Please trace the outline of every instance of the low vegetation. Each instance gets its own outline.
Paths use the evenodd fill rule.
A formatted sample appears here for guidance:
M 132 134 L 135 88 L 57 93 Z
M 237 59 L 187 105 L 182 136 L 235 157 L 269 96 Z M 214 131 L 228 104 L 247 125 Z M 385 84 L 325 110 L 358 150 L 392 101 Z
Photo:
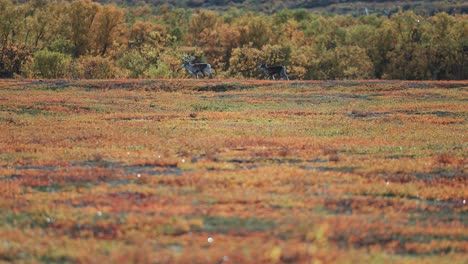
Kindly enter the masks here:
M 0 80 L 0 194 L 0 262 L 85 263 L 103 262 L 122 263 L 352 263 L 466 263 L 468 249 L 466 200 L 468 196 L 466 166 L 467 82 L 339 81 L 169 80 L 148 80 L 79 81 Z

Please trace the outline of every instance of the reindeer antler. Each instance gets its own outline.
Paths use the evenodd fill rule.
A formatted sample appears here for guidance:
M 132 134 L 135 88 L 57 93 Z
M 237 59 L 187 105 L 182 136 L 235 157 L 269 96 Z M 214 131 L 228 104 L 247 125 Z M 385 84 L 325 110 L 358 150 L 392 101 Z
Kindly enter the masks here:
M 186 56 L 183 58 L 183 62 L 191 63 L 192 62 L 195 60 L 195 57 L 191 56 Z

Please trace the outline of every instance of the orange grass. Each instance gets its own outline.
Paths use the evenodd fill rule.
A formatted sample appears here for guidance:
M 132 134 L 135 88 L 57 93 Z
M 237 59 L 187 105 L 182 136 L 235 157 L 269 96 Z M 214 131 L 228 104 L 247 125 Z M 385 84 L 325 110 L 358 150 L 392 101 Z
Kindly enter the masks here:
M 0 87 L 0 262 L 87 263 L 441 263 L 462 263 L 468 260 L 466 148 L 468 82 L 360 81 L 280 81 L 232 80 L 75 80 L 0 80 Z

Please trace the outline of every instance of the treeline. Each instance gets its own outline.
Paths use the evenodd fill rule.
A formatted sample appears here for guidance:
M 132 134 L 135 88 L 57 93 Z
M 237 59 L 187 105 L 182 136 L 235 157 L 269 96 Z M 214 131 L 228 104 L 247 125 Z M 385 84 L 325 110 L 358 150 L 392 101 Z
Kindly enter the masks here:
M 410 11 L 401 11 L 389 16 L 370 15 L 357 17 L 336 15 L 332 16 L 316 15 L 304 9 L 286 10 L 269 15 L 235 9 L 220 13 L 208 10 L 175 8 L 165 5 L 155 8 L 147 5 L 123 8 L 112 5 L 104 5 L 88 0 L 65 1 L 61 0 L 49 1 L 37 0 L 16 4 L 11 0 L 0 0 L 0 76 L 6 78 L 21 76 L 31 78 L 177 78 L 189 76 L 180 67 L 183 58 L 189 55 L 210 63 L 217 77 L 262 78 L 262 72 L 256 67 L 262 63 L 286 65 L 290 77 L 297 79 L 362 79 L 373 78 L 396 79 L 468 79 L 468 15 L 449 15 L 443 12 L 425 18 Z
M 437 0 L 433 1 L 421 0 L 412 1 L 402 0 L 392 1 L 394 0 L 269 0 L 267 1 L 263 0 L 94 0 L 103 4 L 115 3 L 121 6 L 136 6 L 146 4 L 156 6 L 166 4 L 172 7 L 185 8 L 200 8 L 216 10 L 227 10 L 231 8 L 238 8 L 251 11 L 262 12 L 269 14 L 275 13 L 284 9 L 290 9 L 305 8 L 314 12 L 353 15 L 362 15 L 366 13 L 365 8 L 369 13 L 390 14 L 400 10 L 406 11 L 413 10 L 416 14 L 427 15 L 433 15 L 439 12 L 446 12 L 450 14 L 459 14 L 468 12 L 468 3 L 463 0 Z

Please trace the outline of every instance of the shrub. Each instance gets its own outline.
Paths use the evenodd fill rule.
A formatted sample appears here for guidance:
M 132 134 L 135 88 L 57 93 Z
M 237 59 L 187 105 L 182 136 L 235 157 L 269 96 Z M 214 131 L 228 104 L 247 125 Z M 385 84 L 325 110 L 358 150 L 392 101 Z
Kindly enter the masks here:
M 75 79 L 79 78 L 83 78 L 84 74 L 84 70 L 83 67 L 80 62 L 76 59 L 74 60 L 73 60 L 67 65 L 65 77 L 70 78 L 75 78 Z
M 259 49 L 255 48 L 250 45 L 241 48 L 237 48 L 233 49 L 231 57 L 229 62 L 230 64 L 230 70 L 233 75 L 235 75 L 250 78 L 254 78 L 252 77 L 258 78 L 262 77 L 262 73 L 258 68 L 257 70 L 258 65 L 262 63 L 263 58 L 262 57 L 262 53 Z
M 22 45 L 2 44 L 0 51 L 0 77 L 4 77 L 11 78 L 16 74 L 21 73 L 23 65 L 30 59 L 31 52 L 26 47 L 22 47 Z
M 275 64 L 284 65 L 288 65 L 289 58 L 291 51 L 288 47 L 282 47 L 278 45 L 269 45 L 269 44 L 262 47 L 262 63 L 265 63 L 273 65 Z
M 124 53 L 120 59 L 118 61 L 119 66 L 128 71 L 128 77 L 133 78 L 137 78 L 143 76 L 144 72 L 148 70 L 149 70 L 148 63 L 148 62 L 139 52 L 135 51 L 130 51 L 125 53 Z
M 151 78 L 168 78 L 172 77 L 172 73 L 170 71 L 168 67 L 165 63 L 160 62 L 157 66 L 153 65 L 150 66 L 148 70 L 145 71 L 144 76 L 144 77 Z
M 149 68 L 144 72 L 144 77 L 153 78 L 179 78 L 186 75 L 185 70 L 181 70 L 182 57 L 183 58 L 189 55 L 187 55 L 174 50 L 167 50 L 160 54 L 158 60 L 157 64 L 151 64 Z M 201 55 L 197 57 L 202 57 L 203 53 L 200 53 Z
M 108 58 L 100 57 L 87 56 L 83 57 L 80 57 L 78 61 L 83 70 L 82 72 L 83 76 L 79 76 L 87 79 L 103 79 L 114 78 L 120 76 L 119 71 Z
M 373 64 L 365 52 L 365 50 L 356 46 L 343 46 L 323 52 L 312 67 L 313 76 L 310 76 L 315 79 L 367 79 L 373 77 Z
M 32 77 L 53 78 L 61 78 L 65 76 L 67 68 L 71 60 L 70 56 L 64 54 L 59 52 L 43 50 L 34 53 L 32 64 L 30 69 Z

